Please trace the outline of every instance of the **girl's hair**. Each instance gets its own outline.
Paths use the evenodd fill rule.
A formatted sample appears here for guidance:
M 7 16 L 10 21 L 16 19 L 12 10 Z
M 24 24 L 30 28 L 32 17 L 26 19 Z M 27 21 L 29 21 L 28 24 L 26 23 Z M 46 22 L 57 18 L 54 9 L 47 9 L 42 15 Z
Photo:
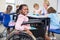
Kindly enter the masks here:
M 33 7 L 38 6 L 39 6 L 36 2 L 33 6 Z
M 26 4 L 22 4 L 18 7 L 20 8 L 16 10 L 16 13 L 19 13 L 19 10 L 22 10 L 23 6 L 28 6 Z
M 23 6 L 28 6 L 25 4 L 23 4 L 19 6 L 19 10 L 22 10 Z
M 51 8 L 48 8 L 47 12 L 48 10 L 48 13 L 56 13 L 56 11 L 53 7 L 49 7 Z
M 50 5 L 49 1 L 44 1 L 45 5 L 46 3 L 48 7 Z

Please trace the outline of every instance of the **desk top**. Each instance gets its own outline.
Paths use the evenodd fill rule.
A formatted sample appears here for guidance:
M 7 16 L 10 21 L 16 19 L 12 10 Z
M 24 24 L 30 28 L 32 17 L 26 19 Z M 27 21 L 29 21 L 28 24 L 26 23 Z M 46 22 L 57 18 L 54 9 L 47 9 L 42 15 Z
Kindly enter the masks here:
M 48 18 L 48 15 L 27 15 L 28 17 L 39 18 Z
M 27 22 L 23 22 L 23 24 L 38 24 L 42 22 L 42 20 L 36 19 L 31 19 Z

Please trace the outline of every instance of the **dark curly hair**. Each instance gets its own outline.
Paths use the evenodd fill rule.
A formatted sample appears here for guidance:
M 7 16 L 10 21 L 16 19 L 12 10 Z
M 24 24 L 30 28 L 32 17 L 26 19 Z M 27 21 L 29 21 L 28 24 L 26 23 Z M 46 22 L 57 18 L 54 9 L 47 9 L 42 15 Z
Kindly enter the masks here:
M 19 10 L 22 10 L 23 6 L 28 6 L 26 4 L 22 4 L 18 7 L 20 8 L 16 10 L 16 13 L 19 13 Z

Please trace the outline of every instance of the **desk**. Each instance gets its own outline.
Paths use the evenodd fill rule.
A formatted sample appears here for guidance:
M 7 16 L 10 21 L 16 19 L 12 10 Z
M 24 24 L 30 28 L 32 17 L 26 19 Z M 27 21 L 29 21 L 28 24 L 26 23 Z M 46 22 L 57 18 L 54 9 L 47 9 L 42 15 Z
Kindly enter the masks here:
M 50 26 L 50 18 L 46 17 L 34 17 L 28 16 L 29 20 L 28 22 L 22 24 L 29 24 L 33 25 L 33 27 L 35 27 L 38 29 L 36 30 L 31 30 L 36 37 L 43 36 L 41 37 L 45 37 L 44 34 L 45 36 L 47 26 L 49 26 L 48 29 Z M 33 24 L 37 24 L 37 27 L 36 25 L 34 26 L 35 25 Z M 48 32 L 49 34 L 49 31 Z M 39 34 L 39 35 L 38 36 L 38 34 Z

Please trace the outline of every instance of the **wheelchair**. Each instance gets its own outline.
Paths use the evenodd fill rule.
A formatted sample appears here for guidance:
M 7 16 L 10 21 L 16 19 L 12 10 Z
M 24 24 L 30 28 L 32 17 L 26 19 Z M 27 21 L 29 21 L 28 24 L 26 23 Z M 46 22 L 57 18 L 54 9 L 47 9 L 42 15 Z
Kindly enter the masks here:
M 14 33 L 12 35 L 9 36 L 7 36 L 7 39 L 6 40 L 33 40 L 33 38 L 31 36 L 24 32 L 20 32 L 19 34 L 16 34 Z M 45 28 L 44 25 L 41 24 L 39 24 L 41 22 L 37 23 L 39 25 L 38 30 L 34 28 L 31 30 L 35 37 L 36 36 L 36 40 L 44 40 L 44 35 L 45 35 Z M 8 24 L 10 20 L 10 17 L 9 18 L 7 16 L 8 20 L 6 21 L 5 19 L 5 21 L 4 24 Z M 37 26 L 35 24 L 31 24 L 31 26 Z M 4 25 L 7 28 L 8 26 Z M 44 27 L 40 27 L 40 25 Z M 13 27 L 10 27 L 10 28 L 13 28 Z M 40 30 L 39 28 L 41 28 Z M 39 37 L 42 36 L 42 37 Z M 34 21 L 34 20 L 33 20 Z M 7 21 L 8 21 L 8 22 Z M 36 27 L 37 28 L 37 27 Z M 44 33 L 43 33 L 44 32 Z M 39 35 L 38 35 L 39 34 Z
M 18 33 L 20 34 L 13 33 L 12 35 L 8 36 L 6 40 L 34 40 L 30 35 L 23 31 L 21 32 Z M 36 40 L 45 40 L 43 38 L 39 37 L 40 38 L 36 38 Z
M 6 40 L 34 40 L 30 35 L 23 31 L 19 32 L 19 34 L 13 33 L 11 33 L 13 34 L 9 36 L 8 35 Z M 38 30 L 34 27 L 32 25 L 30 30 L 36 38 L 36 40 L 44 40 L 44 38 L 42 37 L 37 37 L 40 35 L 37 36 L 38 33 L 37 32 Z M 34 30 L 34 31 L 33 32 L 33 30 Z M 35 32 L 36 32 L 36 33 L 35 34 Z
M 12 35 L 8 36 L 9 37 L 5 40 L 33 40 L 33 38 L 25 32 L 19 32 L 19 34 L 17 34 L 13 33 Z

